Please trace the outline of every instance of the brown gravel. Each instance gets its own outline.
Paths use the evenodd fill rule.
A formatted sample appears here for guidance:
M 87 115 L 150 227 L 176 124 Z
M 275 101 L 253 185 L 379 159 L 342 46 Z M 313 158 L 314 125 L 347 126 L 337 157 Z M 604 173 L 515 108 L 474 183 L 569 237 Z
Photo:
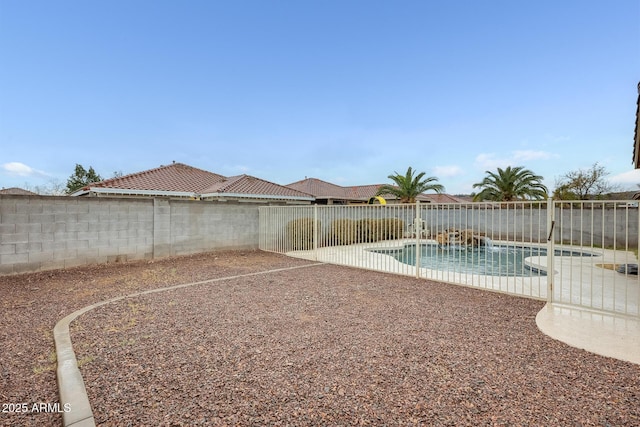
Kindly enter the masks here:
M 544 303 L 468 288 L 335 266 L 323 265 L 236 279 L 126 299 L 88 312 L 71 325 L 72 338 L 97 421 L 100 425 L 257 425 L 584 425 L 605 426 L 640 425 L 640 366 L 575 349 L 546 337 L 535 326 L 535 316 Z M 1 402 L 57 402 L 51 331 L 57 320 L 79 308 L 107 298 L 150 288 L 309 263 L 262 252 L 233 252 L 170 259 L 159 262 L 94 267 L 0 278 L 4 327 L 0 336 L 3 348 Z M 2 425 L 60 425 L 61 417 L 56 414 L 0 415 Z

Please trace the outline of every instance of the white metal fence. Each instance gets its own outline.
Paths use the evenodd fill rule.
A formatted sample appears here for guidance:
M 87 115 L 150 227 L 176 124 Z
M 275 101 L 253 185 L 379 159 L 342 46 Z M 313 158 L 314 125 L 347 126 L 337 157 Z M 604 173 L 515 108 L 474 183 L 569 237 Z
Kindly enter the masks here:
M 470 286 L 593 309 L 640 317 L 640 281 L 637 274 L 638 230 L 640 225 L 637 205 L 627 201 L 607 201 L 555 202 L 538 202 L 386 205 L 312 206 L 260 207 L 260 249 L 318 261 L 407 275 Z

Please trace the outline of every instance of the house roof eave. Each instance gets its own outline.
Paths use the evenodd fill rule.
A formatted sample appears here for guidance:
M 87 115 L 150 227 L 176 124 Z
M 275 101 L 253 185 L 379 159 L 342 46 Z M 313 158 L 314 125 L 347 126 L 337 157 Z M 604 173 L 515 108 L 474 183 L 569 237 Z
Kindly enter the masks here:
M 129 195 L 152 196 L 184 197 L 193 198 L 198 198 L 199 194 L 192 192 L 169 191 L 165 190 L 149 190 L 127 189 L 100 187 L 85 187 L 85 189 L 72 193 L 71 196 L 81 196 L 89 193 L 93 193 L 109 195 L 109 194 L 118 195 Z
M 249 198 L 256 199 L 283 200 L 292 200 L 312 202 L 316 199 L 312 197 L 292 196 L 285 196 L 262 194 L 258 194 L 236 193 L 216 192 L 218 193 L 207 193 L 199 195 L 202 199 L 215 198 L 241 198 L 245 199 Z

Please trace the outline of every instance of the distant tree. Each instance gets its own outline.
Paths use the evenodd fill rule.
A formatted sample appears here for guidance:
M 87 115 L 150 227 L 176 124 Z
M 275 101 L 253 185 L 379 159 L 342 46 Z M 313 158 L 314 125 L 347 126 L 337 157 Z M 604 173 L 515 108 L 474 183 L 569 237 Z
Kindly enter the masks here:
M 113 178 L 119 178 L 123 176 L 124 175 L 122 171 L 120 170 L 116 171 L 114 171 L 112 177 Z
M 62 181 L 55 179 L 51 179 L 47 184 L 43 185 L 37 185 L 33 186 L 27 183 L 26 182 L 23 188 L 27 190 L 35 193 L 41 195 L 49 195 L 60 196 L 66 194 L 66 187 Z
M 556 188 L 553 195 L 553 199 L 564 200 L 578 200 L 601 199 L 607 194 L 618 190 L 618 186 L 608 182 L 605 178 L 609 173 L 604 166 L 600 166 L 596 161 L 588 170 L 580 169 L 566 173 L 561 178 L 556 180 Z
M 496 172 L 486 171 L 487 176 L 480 182 L 472 185 L 475 188 L 481 188 L 480 192 L 474 195 L 474 201 L 506 201 L 531 200 L 541 200 L 547 197 L 548 189 L 542 183 L 543 177 L 535 174 L 531 171 L 521 166 L 513 168 L 509 166 L 504 169 L 498 168 Z
M 95 170 L 90 166 L 88 171 L 84 169 L 83 165 L 76 164 L 74 173 L 71 175 L 67 181 L 67 193 L 72 193 L 80 189 L 89 184 L 94 182 L 98 182 L 103 180 L 101 176 L 95 172 Z
M 411 166 L 409 167 L 405 175 L 401 175 L 397 173 L 387 176 L 397 185 L 382 185 L 378 190 L 376 195 L 391 194 L 397 197 L 401 203 L 415 203 L 417 196 L 428 191 L 432 191 L 439 193 L 444 192 L 444 186 L 438 183 L 438 178 L 434 177 L 428 177 L 424 178 L 425 172 L 421 172 L 415 176 Z

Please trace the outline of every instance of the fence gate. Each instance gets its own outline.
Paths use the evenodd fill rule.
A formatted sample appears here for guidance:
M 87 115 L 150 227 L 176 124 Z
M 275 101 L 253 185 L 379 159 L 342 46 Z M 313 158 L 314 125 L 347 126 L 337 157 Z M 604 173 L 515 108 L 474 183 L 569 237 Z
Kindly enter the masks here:
M 260 208 L 260 249 L 312 260 L 400 274 L 464 285 L 598 310 L 640 317 L 640 283 L 637 273 L 638 232 L 639 224 L 638 208 L 631 202 L 549 202 L 441 204 L 269 206 Z

